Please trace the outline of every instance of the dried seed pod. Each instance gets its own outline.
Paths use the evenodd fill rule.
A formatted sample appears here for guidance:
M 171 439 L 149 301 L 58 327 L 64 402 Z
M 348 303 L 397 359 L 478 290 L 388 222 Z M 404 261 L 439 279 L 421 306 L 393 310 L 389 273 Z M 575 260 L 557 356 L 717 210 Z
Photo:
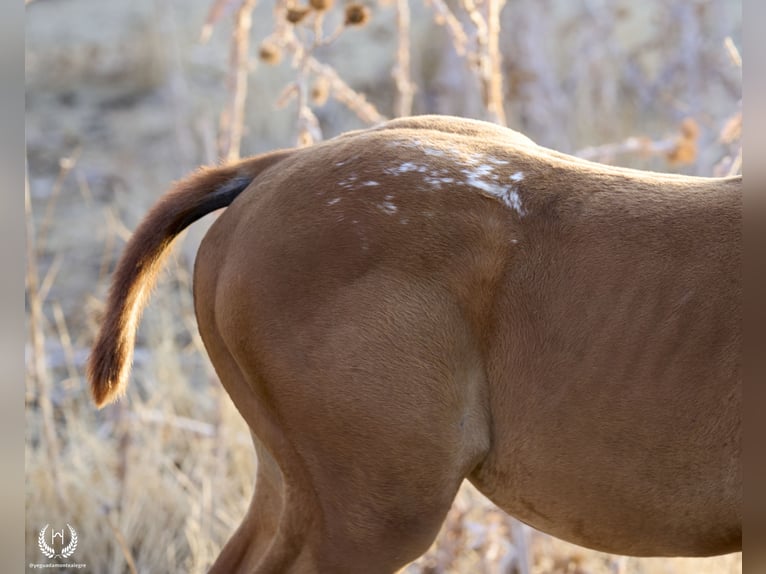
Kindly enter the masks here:
M 261 61 L 271 65 L 276 65 L 281 61 L 282 55 L 281 47 L 267 40 L 259 45 L 259 57 Z
M 676 146 L 666 154 L 667 160 L 672 164 L 687 164 L 692 163 L 696 160 L 698 152 L 697 145 L 700 129 L 696 121 L 692 118 L 685 118 L 680 127 L 680 135 L 676 139 Z
M 738 112 L 728 120 L 722 129 L 718 140 L 726 144 L 730 144 L 735 141 L 741 139 L 742 129 L 742 113 Z
M 370 10 L 365 6 L 357 3 L 353 3 L 346 6 L 345 13 L 345 26 L 363 26 L 369 21 L 370 15 Z
M 330 89 L 329 81 L 323 76 L 319 76 L 315 81 L 311 88 L 310 95 L 312 101 L 315 105 L 320 106 L 324 105 L 329 97 Z
M 667 160 L 670 164 L 689 164 L 695 162 L 697 155 L 697 149 L 696 144 L 693 140 L 679 139 L 675 147 L 665 155 Z
M 327 10 L 331 8 L 333 4 L 333 0 L 309 0 L 310 6 L 315 10 L 319 12 Z
M 287 21 L 293 24 L 297 24 L 304 20 L 311 10 L 308 6 L 293 6 L 287 8 L 286 17 Z
M 680 128 L 681 133 L 684 138 L 688 139 L 692 139 L 696 140 L 698 138 L 700 130 L 698 123 L 691 117 L 686 117 L 682 122 Z

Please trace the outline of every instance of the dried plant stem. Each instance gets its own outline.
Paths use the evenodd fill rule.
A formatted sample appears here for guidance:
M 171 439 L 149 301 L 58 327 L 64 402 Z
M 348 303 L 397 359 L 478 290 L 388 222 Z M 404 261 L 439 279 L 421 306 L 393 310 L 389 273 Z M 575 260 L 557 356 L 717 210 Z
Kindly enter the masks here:
M 629 556 L 620 556 L 612 561 L 614 569 L 616 570 L 616 574 L 627 574 L 628 570 L 628 566 Z
M 309 53 L 305 53 L 305 59 L 301 65 L 305 65 L 306 73 L 310 73 L 318 77 L 323 77 L 328 83 L 330 91 L 334 98 L 343 104 L 363 121 L 369 124 L 383 123 L 387 118 L 376 109 L 374 105 L 367 101 L 365 96 L 347 85 L 333 67 L 320 62 Z M 278 38 L 283 48 L 297 57 L 304 52 L 305 48 L 301 42 L 293 36 L 284 35 Z M 283 107 L 293 97 L 298 96 L 300 99 L 300 84 L 296 81 L 287 86 L 277 100 L 277 107 Z
M 334 97 L 339 101 L 345 105 L 361 119 L 370 124 L 384 122 L 387 118 L 383 115 L 370 103 L 366 99 L 364 95 L 357 92 L 351 88 L 344 82 L 333 68 L 327 65 L 321 63 L 312 57 L 310 57 L 307 62 L 308 69 L 315 74 L 324 76 L 328 81 Z
M 502 125 L 506 124 L 502 93 L 501 54 L 499 48 L 500 24 L 499 15 L 505 0 L 484 0 L 483 5 L 485 13 L 481 13 L 473 0 L 463 0 L 463 5 L 476 29 L 476 49 L 470 56 L 481 86 L 482 96 L 489 120 Z
M 227 431 L 227 428 L 224 422 L 224 405 L 229 396 L 225 396 L 222 386 L 221 386 L 216 379 L 212 386 L 213 388 L 212 397 L 215 404 L 215 417 L 213 423 L 213 436 L 214 440 L 213 459 L 214 468 L 213 473 L 214 484 L 222 484 L 226 479 L 226 464 L 227 454 L 231 448 L 228 446 L 234 442 Z M 214 374 L 209 377 L 215 379 Z
M 117 459 L 116 477 L 119 481 L 118 485 L 117 502 L 117 511 L 121 512 L 125 506 L 126 495 L 127 491 L 127 477 L 129 466 L 129 452 L 131 444 L 131 431 L 130 427 L 127 423 L 129 416 L 125 401 L 121 401 L 112 408 L 110 414 L 118 441 L 116 449 Z
M 510 527 L 516 551 L 516 564 L 519 574 L 530 574 L 531 570 L 530 566 L 531 564 L 529 546 L 529 527 L 520 521 L 514 518 L 510 518 Z
M 41 302 L 45 302 L 61 267 L 62 261 L 62 255 L 59 251 L 55 256 L 46 273 L 42 281 L 38 285 L 37 296 Z
M 225 162 L 231 162 L 239 159 L 244 122 L 244 111 L 247 94 L 247 83 L 249 68 L 249 39 L 252 22 L 252 12 L 258 0 L 244 0 L 237 11 L 234 22 L 234 31 L 230 54 L 230 62 L 228 84 L 230 99 L 227 108 L 222 112 L 220 123 L 219 155 Z
M 111 514 L 109 508 L 104 508 L 102 512 L 106 519 L 108 524 L 121 551 L 128 569 L 131 574 L 137 574 L 138 572 L 137 568 L 128 544 L 122 532 L 112 519 L 110 515 Z
M 741 70 L 742 68 L 742 59 L 739 51 L 733 41 L 731 37 L 727 36 L 724 40 L 724 45 L 727 52 L 731 61 L 734 66 Z
M 205 43 L 208 41 L 212 33 L 213 27 L 220 19 L 228 5 L 232 3 L 233 0 L 215 0 L 211 6 L 200 34 L 200 42 Z M 242 2 L 242 0 L 238 0 L 238 2 Z
M 109 270 L 110 265 L 113 259 L 113 255 L 116 241 L 117 233 L 115 229 L 114 223 L 117 219 L 116 215 L 113 214 L 111 210 L 107 208 L 106 212 L 107 230 L 101 260 L 99 267 L 98 278 L 99 282 L 104 280 Z
M 733 159 L 729 167 L 726 176 L 730 177 L 734 176 L 740 173 L 742 166 L 742 147 L 740 144 L 737 154 Z
M 480 58 L 486 51 L 486 46 L 488 41 L 487 34 L 487 25 L 485 17 L 479 11 L 474 1 L 475 0 L 463 0 L 462 3 L 470 19 L 474 25 L 476 33 L 476 38 L 475 39 L 477 46 L 476 53 Z
M 396 64 L 393 71 L 393 76 L 397 90 L 397 97 L 395 105 L 395 114 L 400 117 L 412 115 L 412 105 L 415 87 L 411 79 L 410 62 L 410 11 L 409 0 L 397 0 L 396 9 L 396 19 L 398 36 L 397 57 Z
M 445 26 L 451 39 L 456 52 L 460 56 L 466 55 L 467 37 L 465 29 L 461 23 L 447 5 L 444 0 L 426 0 L 426 4 L 430 5 L 434 11 L 436 24 Z
M 37 243 L 38 249 L 44 249 L 46 245 L 47 234 L 52 224 L 54 217 L 57 198 L 60 194 L 64 182 L 69 174 L 75 166 L 81 152 L 81 148 L 77 148 L 71 156 L 59 159 L 59 172 L 52 187 L 50 198 L 46 206 L 46 210 L 45 215 L 37 233 Z
M 301 147 L 308 146 L 322 139 L 322 136 L 318 120 L 309 105 L 309 91 L 308 87 L 309 75 L 309 60 L 316 44 L 294 39 L 294 52 L 297 63 L 296 67 L 297 73 L 295 84 L 296 88 L 298 113 L 297 122 L 297 145 Z M 315 42 L 321 42 L 321 15 L 316 15 L 315 20 Z
M 503 96 L 502 56 L 499 48 L 500 26 L 500 13 L 506 0 L 485 0 L 480 3 L 483 9 L 483 14 L 474 0 L 462 0 L 462 5 L 474 27 L 475 48 L 469 50 L 466 30 L 443 0 L 425 0 L 433 8 L 436 23 L 446 26 L 457 55 L 467 57 L 469 65 L 479 80 L 484 105 L 489 120 L 502 125 L 507 123 L 504 107 Z
M 149 409 L 142 409 L 131 412 L 127 416 L 131 422 L 138 421 L 143 425 L 150 422 L 177 429 L 189 432 L 202 436 L 210 438 L 215 437 L 215 428 L 212 424 L 157 410 Z
M 192 350 L 202 356 L 206 355 L 204 344 L 198 330 L 195 316 L 193 299 L 191 295 L 193 288 L 191 275 L 186 265 L 177 265 L 175 268 L 175 278 L 184 293 L 184 304 L 180 316 L 191 342 L 183 351 L 185 353 Z M 215 371 L 209 363 L 205 362 L 206 369 L 211 376 L 215 376 Z
M 727 36 L 724 40 L 724 45 L 728 55 L 733 65 L 741 72 L 742 68 L 742 59 L 739 51 L 731 37 Z M 726 174 L 729 177 L 737 175 L 741 172 L 743 153 L 741 139 L 740 141 L 736 155 L 732 158 L 731 163 L 728 167 Z M 741 131 L 742 112 L 740 107 L 740 112 L 734 116 L 733 120 L 736 126 L 737 117 Z M 731 125 L 732 121 L 731 118 L 727 124 Z M 737 137 L 740 139 L 741 135 Z
M 32 345 L 31 353 L 33 378 L 36 384 L 34 395 L 37 399 L 42 419 L 43 440 L 47 453 L 47 461 L 56 497 L 61 508 L 65 508 L 65 499 L 61 486 L 59 465 L 60 457 L 60 450 L 55 428 L 49 373 L 45 357 L 45 343 L 43 305 L 43 299 L 40 295 L 34 224 L 29 187 L 28 173 L 25 177 L 25 206 L 27 261 L 26 286 L 29 309 L 29 326 Z
M 677 138 L 670 138 L 654 141 L 648 138 L 630 137 L 621 142 L 605 144 L 598 146 L 592 146 L 581 149 L 574 154 L 578 157 L 594 161 L 607 162 L 612 160 L 615 156 L 630 153 L 640 153 L 648 155 L 663 155 L 668 153 L 674 149 L 677 145 Z
M 504 109 L 503 89 L 502 56 L 499 46 L 500 30 L 500 13 L 506 0 L 485 0 L 487 31 L 488 40 L 485 46 L 486 52 L 486 66 L 488 74 L 484 80 L 486 83 L 484 87 L 485 95 L 485 105 L 492 121 L 501 125 L 506 125 L 506 117 Z
M 275 0 L 273 10 L 273 31 L 272 35 L 277 39 L 277 43 L 282 44 L 288 39 L 293 36 L 292 31 L 292 25 L 288 23 L 286 16 L 288 7 L 288 0 Z
M 53 307 L 53 312 L 59 339 L 61 342 L 64 353 L 65 363 L 68 375 L 71 380 L 76 380 L 79 376 L 74 355 L 74 351 L 71 338 L 62 307 L 59 302 L 54 302 Z
M 344 26 L 340 26 L 328 37 L 323 36 L 323 13 L 314 12 L 312 25 L 313 37 L 310 43 L 305 37 L 297 38 L 296 26 L 287 24 L 288 3 L 284 0 L 276 0 L 274 6 L 275 26 L 270 37 L 274 44 L 293 54 L 293 66 L 297 72 L 296 80 L 278 97 L 277 106 L 285 105 L 293 96 L 297 96 L 297 146 L 306 146 L 322 139 L 319 122 L 309 104 L 309 78 L 311 74 L 324 78 L 328 82 L 332 95 L 367 123 L 379 123 L 386 119 L 360 94 L 349 87 L 331 67 L 320 63 L 312 55 L 316 48 L 329 45 L 342 33 Z M 229 80 L 231 99 L 228 107 L 222 112 L 220 124 L 219 155 L 226 161 L 238 160 L 243 126 L 244 106 L 247 95 L 246 79 L 249 70 L 247 63 L 248 35 L 251 25 L 251 16 L 256 0 L 243 0 L 235 17 L 234 36 L 231 50 Z M 402 86 L 407 101 L 406 108 L 410 110 L 414 87 L 409 81 L 407 86 Z M 211 12 L 206 26 L 211 26 L 219 14 Z M 210 31 L 208 27 L 203 32 L 203 38 L 209 36 Z M 409 59 L 404 69 L 409 79 Z M 213 8 L 221 4 L 224 0 L 218 0 Z M 308 33 L 308 29 L 299 28 L 300 32 Z

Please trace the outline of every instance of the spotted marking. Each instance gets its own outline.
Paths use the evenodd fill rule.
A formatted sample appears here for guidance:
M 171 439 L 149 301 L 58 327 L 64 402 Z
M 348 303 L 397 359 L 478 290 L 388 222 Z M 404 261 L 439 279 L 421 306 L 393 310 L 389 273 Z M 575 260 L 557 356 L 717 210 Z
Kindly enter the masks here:
M 398 207 L 389 200 L 386 200 L 377 206 L 388 215 L 392 215 L 397 212 Z
M 502 201 L 506 206 L 513 208 L 520 217 L 526 216 L 526 211 L 523 206 L 517 189 L 513 186 L 504 185 L 499 182 L 500 178 L 494 171 L 492 165 L 486 164 L 482 164 L 471 168 L 460 169 L 466 177 L 466 183 L 490 196 L 495 197 Z
M 397 175 L 414 171 L 418 171 L 419 166 L 412 162 L 405 162 L 396 167 L 386 168 L 385 172 L 393 175 Z
M 520 217 L 526 216 L 526 211 L 523 207 L 521 202 L 521 198 L 516 190 L 511 189 L 507 194 L 507 201 L 506 203 L 516 211 Z
M 353 187 L 355 183 L 358 179 L 358 177 L 354 172 L 344 179 L 338 182 L 338 185 L 342 187 L 347 189 Z
M 427 156 L 438 157 L 450 156 L 452 160 L 452 169 L 427 165 L 431 161 L 424 157 L 424 162 L 412 161 L 405 161 L 397 165 L 383 167 L 383 174 L 396 177 L 406 174 L 421 174 L 425 188 L 438 190 L 468 185 L 486 195 L 497 199 L 517 213 L 520 218 L 528 214 L 523 204 L 518 185 L 524 180 L 525 174 L 520 170 L 509 176 L 496 172 L 498 167 L 509 165 L 510 161 L 495 156 L 479 153 L 466 154 L 454 149 L 438 149 L 419 140 L 407 140 L 409 141 L 389 142 L 390 146 L 413 148 Z M 348 188 L 357 186 L 372 187 L 381 185 L 378 181 L 372 180 L 361 182 L 356 174 L 351 174 L 339 182 L 339 187 Z M 394 214 L 398 208 L 392 201 L 392 196 L 386 196 L 384 201 L 378 204 L 378 208 L 388 214 Z M 501 181 L 501 175 L 510 179 Z

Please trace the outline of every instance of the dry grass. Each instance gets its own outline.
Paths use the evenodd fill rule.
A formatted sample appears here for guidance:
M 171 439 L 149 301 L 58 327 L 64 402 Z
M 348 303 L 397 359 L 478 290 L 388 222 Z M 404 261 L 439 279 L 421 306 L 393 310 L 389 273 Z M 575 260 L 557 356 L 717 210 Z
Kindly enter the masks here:
M 104 257 L 82 281 L 89 285 L 82 301 L 60 300 L 49 296 L 62 274 L 80 272 L 72 267 L 72 255 L 49 241 L 58 227 L 72 222 L 59 220 L 57 199 L 63 185 L 77 187 L 83 207 L 96 201 L 73 154 L 62 163 L 46 200 L 32 201 L 27 190 L 28 258 L 27 297 L 29 319 L 26 450 L 28 563 L 42 561 L 35 541 L 44 524 L 73 524 L 81 539 L 74 558 L 93 572 L 204 572 L 239 521 L 249 501 L 256 462 L 245 425 L 222 390 L 204 354 L 193 314 L 188 260 L 173 260 L 153 299 L 139 335 L 132 383 L 125 401 L 96 413 L 87 397 L 83 367 L 101 310 L 108 270 L 128 235 L 124 225 L 109 210 L 100 221 L 80 222 L 86 232 L 104 237 Z M 546 2 L 519 0 L 508 5 L 512 17 L 500 18 L 503 0 L 427 0 L 427 11 L 444 29 L 446 62 L 460 62 L 436 78 L 448 96 L 450 81 L 461 87 L 453 97 L 468 98 L 470 83 L 479 97 L 480 115 L 524 130 L 541 142 L 591 158 L 665 169 L 674 160 L 696 174 L 738 173 L 741 168 L 741 115 L 736 70 L 742 67 L 734 42 L 702 42 L 711 20 L 668 0 L 653 0 L 659 11 L 670 18 L 648 42 L 628 49 L 617 45 L 615 37 L 627 2 L 615 2 L 609 10 L 583 1 L 559 30 L 551 30 L 545 16 Z M 274 32 L 267 38 L 250 38 L 250 13 L 255 2 L 218 0 L 211 9 L 203 36 L 230 11 L 234 21 L 229 67 L 229 96 L 220 120 L 218 154 L 228 159 L 239 157 L 252 61 L 250 44 L 271 47 L 291 62 L 295 78 L 284 90 L 281 104 L 297 99 L 294 140 L 303 145 L 323 138 L 322 106 L 333 99 L 366 124 L 381 121 L 385 114 L 323 57 L 341 34 L 353 34 L 340 5 L 310 14 L 295 26 L 286 22 L 287 2 L 276 0 Z M 527 555 L 533 573 L 602 574 L 729 574 L 741 571 L 741 555 L 698 560 L 621 558 L 576 547 L 521 526 L 467 485 L 461 490 L 436 542 L 426 555 L 403 570 L 408 573 L 521 573 Z M 424 101 L 429 89 L 414 70 L 411 32 L 413 3 L 396 0 L 396 49 L 392 61 L 390 114 L 432 111 Z M 535 41 L 558 36 L 573 38 L 581 57 L 563 72 L 545 54 L 551 47 Z M 718 78 L 735 103 L 725 116 L 705 114 L 704 79 Z M 652 102 L 661 102 L 653 121 L 625 132 L 621 123 L 644 116 Z M 594 116 L 624 118 L 613 125 L 599 125 Z M 498 42 L 505 24 L 510 47 Z M 386 6 L 373 5 L 372 18 Z M 274 51 L 261 59 L 275 61 Z M 672 36 L 678 44 L 661 43 Z

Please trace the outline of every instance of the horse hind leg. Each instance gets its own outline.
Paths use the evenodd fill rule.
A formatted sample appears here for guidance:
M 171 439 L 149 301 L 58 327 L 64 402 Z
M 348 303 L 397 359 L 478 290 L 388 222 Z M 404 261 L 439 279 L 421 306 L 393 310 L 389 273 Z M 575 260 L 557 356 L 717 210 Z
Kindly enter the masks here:
M 257 456 L 257 473 L 254 493 L 244 518 L 224 547 L 210 570 L 211 574 L 219 574 L 238 572 L 254 572 L 258 570 L 258 564 L 266 554 L 277 532 L 279 519 L 283 506 L 283 480 L 277 464 L 255 435 L 252 436 Z
M 220 380 L 250 429 L 257 457 L 257 473 L 254 493 L 242 522 L 225 545 L 210 570 L 211 574 L 310 572 L 317 571 L 311 566 L 310 545 L 307 539 L 314 515 L 310 490 L 298 487 L 306 482 L 300 478 L 300 466 L 271 412 L 267 410 L 261 397 L 253 390 L 257 385 L 251 386 L 250 378 L 246 377 L 216 331 L 207 331 L 202 326 L 203 339 Z M 298 564 L 305 565 L 296 570 Z
M 479 349 L 458 308 L 448 300 L 420 297 L 409 285 L 406 292 L 392 296 L 393 289 L 375 288 L 376 299 L 361 297 L 358 292 L 347 295 L 362 305 L 359 312 L 304 327 L 304 338 L 286 339 L 270 350 L 269 357 L 283 356 L 263 382 L 272 401 L 278 405 L 285 441 L 291 450 L 289 459 L 279 450 L 280 463 L 296 461 L 292 466 L 304 472 L 291 474 L 285 483 L 296 489 L 295 497 L 287 493 L 280 528 L 295 520 L 294 533 L 305 527 L 299 522 L 312 519 L 303 539 L 302 557 L 288 571 L 297 573 L 314 572 L 390 574 L 420 556 L 433 542 L 462 481 L 485 458 L 489 443 L 483 364 Z M 243 353 L 239 359 L 244 365 L 255 353 Z M 310 349 L 303 346 L 306 340 L 322 342 Z M 310 362 L 289 361 L 290 357 L 309 357 Z M 387 293 L 392 300 L 381 299 L 379 292 Z
M 200 329 L 220 379 L 255 436 L 262 460 L 255 496 L 243 524 L 223 552 L 214 572 L 234 572 L 311 574 L 319 572 L 389 574 L 421 555 L 434 540 L 463 479 L 484 459 L 489 447 L 485 376 L 479 347 L 459 308 L 450 298 L 421 292 L 394 282 L 389 289 L 378 280 L 345 294 L 341 307 L 355 308 L 345 319 L 332 309 L 319 307 L 314 322 L 303 325 L 301 338 L 274 329 L 266 339 L 221 336 L 215 329 L 206 330 L 217 322 L 200 317 Z M 236 325 L 235 319 L 220 324 Z

